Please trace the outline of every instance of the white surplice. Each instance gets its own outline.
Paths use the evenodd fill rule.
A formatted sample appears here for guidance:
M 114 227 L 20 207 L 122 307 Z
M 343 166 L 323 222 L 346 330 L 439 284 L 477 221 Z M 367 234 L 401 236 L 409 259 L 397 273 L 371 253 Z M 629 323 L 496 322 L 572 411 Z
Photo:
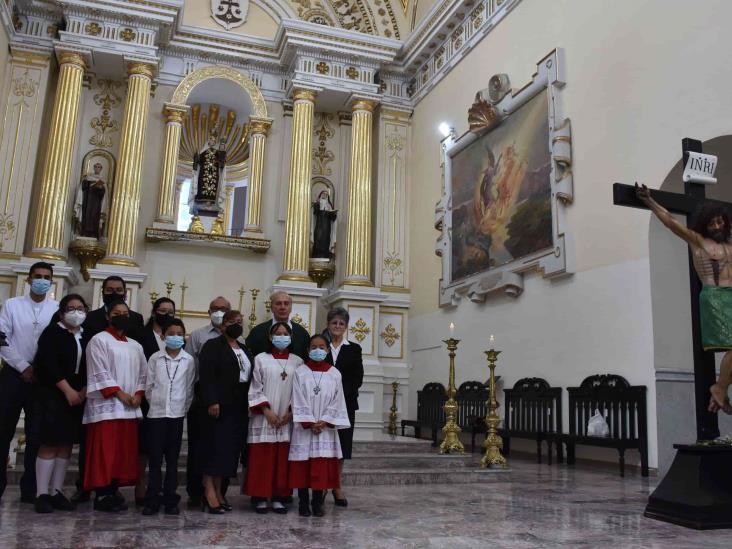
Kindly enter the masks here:
M 261 353 L 255 357 L 253 373 L 248 395 L 250 410 L 265 403 L 279 417 L 285 415 L 291 406 L 293 382 L 297 368 L 303 364 L 302 359 L 296 355 L 290 353 L 287 359 L 278 359 L 267 353 Z M 250 412 L 247 443 L 266 443 L 289 442 L 291 437 L 292 424 L 277 428 L 270 425 L 263 414 Z M 283 371 L 286 375 L 283 380 Z
M 106 330 L 92 337 L 86 349 L 87 383 L 87 396 L 83 419 L 84 424 L 116 419 L 142 419 L 142 413 L 139 407 L 133 408 L 125 405 L 116 397 L 105 398 L 101 391 L 107 388 L 118 387 L 127 394 L 134 395 L 137 391 L 145 391 L 147 367 L 147 362 L 141 345 L 128 337 L 126 342 L 117 339 Z
M 4 361 L 21 374 L 27 368 L 34 359 L 37 349 L 38 338 L 50 322 L 53 315 L 58 309 L 58 302 L 49 298 L 37 303 L 28 296 L 21 296 L 8 299 L 3 304 L 0 313 L 0 330 L 6 334 L 8 346 L 0 347 L 0 355 Z
M 311 458 L 343 458 L 337 430 L 350 427 L 342 386 L 341 373 L 331 365 L 327 371 L 314 371 L 305 363 L 296 370 L 293 386 L 293 429 L 290 446 L 289 461 L 305 461 Z M 302 423 L 313 423 L 323 421 L 334 427 L 327 427 L 318 435 L 303 427 Z

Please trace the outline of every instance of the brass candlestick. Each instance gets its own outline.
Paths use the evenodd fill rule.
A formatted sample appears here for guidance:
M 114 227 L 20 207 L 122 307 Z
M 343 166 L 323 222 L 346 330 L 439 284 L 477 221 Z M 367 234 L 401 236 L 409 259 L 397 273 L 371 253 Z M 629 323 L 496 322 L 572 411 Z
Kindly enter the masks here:
M 396 407 L 397 392 L 399 385 L 398 381 L 395 380 L 391 385 L 393 390 L 393 395 L 392 404 L 390 408 L 388 434 L 393 436 L 397 436 L 397 405 Z
M 499 416 L 496 412 L 499 405 L 496 398 L 495 375 L 494 373 L 498 356 L 502 352 L 491 349 L 484 352 L 487 356 L 488 364 L 490 370 L 489 387 L 488 414 L 486 415 L 485 422 L 487 430 L 486 438 L 484 442 L 485 453 L 480 464 L 481 468 L 486 468 L 496 466 L 504 468 L 508 466 L 505 458 L 501 453 L 502 443 L 502 439 L 497 433 L 498 426 L 500 422 Z
M 186 291 L 189 287 L 186 283 L 186 281 L 184 277 L 182 284 L 180 284 L 181 296 L 179 306 L 179 308 L 181 312 L 185 311 L 185 297 Z
M 159 297 L 159 293 L 156 291 L 152 291 L 154 292 L 149 292 L 150 299 L 151 303 L 151 305 L 155 303 L 155 302 Z
M 167 297 L 170 298 L 171 294 L 172 291 L 175 285 L 172 281 L 172 280 L 167 281 L 169 282 L 163 283 L 166 288 Z
M 243 306 L 243 300 L 245 293 L 246 295 L 246 291 L 243 285 L 242 284 L 239 290 L 238 289 L 239 297 L 239 301 L 238 310 L 241 311 Z
M 268 317 L 271 313 L 271 301 L 272 300 L 268 299 L 264 302 L 266 312 Z
M 249 316 L 249 328 L 252 329 L 256 324 L 257 317 L 256 314 L 256 299 L 258 294 L 260 290 L 255 288 L 250 290 L 252 297 L 252 306 L 251 313 Z
M 465 453 L 464 447 L 459 438 L 461 430 L 456 421 L 458 410 L 458 404 L 455 398 L 457 392 L 455 385 L 455 351 L 460 340 L 452 338 L 443 341 L 447 346 L 449 353 L 449 379 L 448 388 L 446 392 L 448 399 L 443 408 L 445 412 L 446 419 L 446 423 L 442 430 L 444 437 L 438 451 L 440 454 L 449 453 L 457 453 L 461 454 Z

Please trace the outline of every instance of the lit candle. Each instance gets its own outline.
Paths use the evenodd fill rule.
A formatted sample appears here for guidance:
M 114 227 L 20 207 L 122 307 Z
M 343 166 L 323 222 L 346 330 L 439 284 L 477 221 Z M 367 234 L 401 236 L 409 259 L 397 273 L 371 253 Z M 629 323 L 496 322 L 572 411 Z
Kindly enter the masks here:
M 454 338 L 455 325 L 451 322 L 449 326 L 450 336 L 451 339 Z
M 489 338 L 489 345 L 492 350 L 495 344 L 495 338 L 493 334 L 491 334 Z

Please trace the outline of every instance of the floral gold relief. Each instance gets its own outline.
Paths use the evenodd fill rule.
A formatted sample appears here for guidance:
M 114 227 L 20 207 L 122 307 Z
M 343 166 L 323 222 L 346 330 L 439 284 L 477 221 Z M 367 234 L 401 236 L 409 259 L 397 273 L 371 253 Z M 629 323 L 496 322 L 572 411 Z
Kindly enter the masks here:
M 371 332 L 371 330 L 368 325 L 363 319 L 364 318 L 359 318 L 354 325 L 350 330 L 354 335 L 355 340 L 356 339 L 359 344 L 363 342 Z

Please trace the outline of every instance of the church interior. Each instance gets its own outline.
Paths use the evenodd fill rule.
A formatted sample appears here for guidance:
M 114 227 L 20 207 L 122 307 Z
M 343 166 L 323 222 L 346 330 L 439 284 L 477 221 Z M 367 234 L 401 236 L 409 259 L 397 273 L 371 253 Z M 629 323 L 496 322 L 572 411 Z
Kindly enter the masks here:
M 341 306 L 351 315 L 346 338 L 362 347 L 364 372 L 355 419 L 353 458 L 342 467 L 349 508 L 337 510 L 328 496 L 325 520 L 253 515 L 241 490 L 228 489 L 239 508 L 222 519 L 186 509 L 177 517 L 101 516 L 89 506 L 49 518 L 18 502 L 25 438 L 21 417 L 8 454 L 8 488 L 0 503 L 0 545 L 7 547 L 225 546 L 230 547 L 599 547 L 728 547 L 732 519 L 709 524 L 652 507 L 654 491 L 681 466 L 675 445 L 732 433 L 731 417 L 700 409 L 698 345 L 687 246 L 647 211 L 614 203 L 615 182 L 686 195 L 683 138 L 697 139 L 698 152 L 717 157 L 716 184 L 704 185 L 708 199 L 732 202 L 732 105 L 728 98 L 729 50 L 722 22 L 732 19 L 732 3 L 706 0 L 703 8 L 684 1 L 520 0 L 2 0 L 0 6 L 0 301 L 30 294 L 29 269 L 37 260 L 53 263 L 52 299 L 80 293 L 92 309 L 103 307 L 103 281 L 113 275 L 126 281 L 126 303 L 147 320 L 156 299 L 170 297 L 188 332 L 210 325 L 209 302 L 223 295 L 244 318 L 244 333 L 273 317 L 271 297 L 282 291 L 292 297 L 290 320 L 314 335 L 325 330 L 328 311 Z M 722 488 L 723 509 L 732 513 L 732 479 Z M 599 442 L 587 427 L 597 420 L 609 429 Z M 70 491 L 76 474 L 73 456 L 66 483 Z

